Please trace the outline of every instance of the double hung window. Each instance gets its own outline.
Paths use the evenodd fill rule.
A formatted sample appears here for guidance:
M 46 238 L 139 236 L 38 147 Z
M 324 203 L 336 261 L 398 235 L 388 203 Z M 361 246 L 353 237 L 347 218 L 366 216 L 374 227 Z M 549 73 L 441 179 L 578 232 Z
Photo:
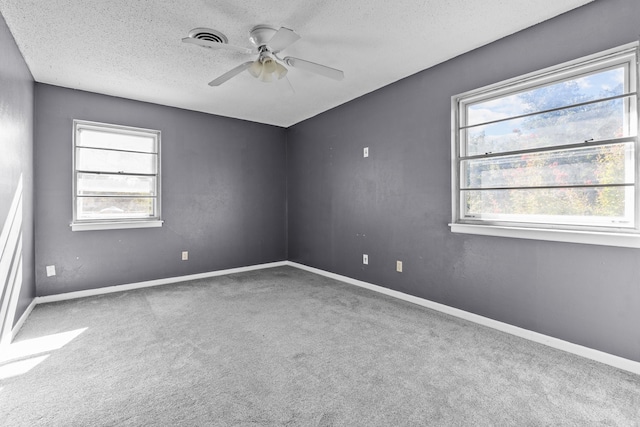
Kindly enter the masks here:
M 160 131 L 75 120 L 73 138 L 74 167 L 73 176 L 73 221 L 71 225 L 74 231 L 116 228 L 156 227 L 162 224 L 160 217 Z
M 638 182 L 637 44 L 633 44 L 539 72 L 453 97 L 452 101 L 453 125 L 452 151 L 453 155 L 453 214 L 452 231 L 469 233 L 639 247 Z

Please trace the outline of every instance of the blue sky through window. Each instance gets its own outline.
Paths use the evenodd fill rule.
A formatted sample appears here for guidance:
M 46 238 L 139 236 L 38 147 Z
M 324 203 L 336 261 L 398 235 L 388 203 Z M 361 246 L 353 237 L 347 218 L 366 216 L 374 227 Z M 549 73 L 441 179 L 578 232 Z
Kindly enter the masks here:
M 624 67 L 619 67 L 605 71 L 591 74 L 584 76 L 523 92 L 467 106 L 467 125 L 474 125 L 530 113 L 549 108 L 558 108 L 580 102 L 595 100 L 602 97 L 618 95 L 622 94 L 624 90 Z M 499 135 L 513 132 L 524 119 L 510 120 L 502 126 L 491 126 L 490 135 Z M 538 105 L 532 104 L 531 99 L 539 100 Z

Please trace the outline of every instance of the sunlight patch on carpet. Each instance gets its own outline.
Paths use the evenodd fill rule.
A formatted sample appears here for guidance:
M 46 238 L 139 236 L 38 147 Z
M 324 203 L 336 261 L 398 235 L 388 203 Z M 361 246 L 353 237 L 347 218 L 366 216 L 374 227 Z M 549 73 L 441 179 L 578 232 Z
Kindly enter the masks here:
M 0 367 L 0 380 L 1 380 L 21 375 L 26 373 L 42 362 L 51 355 L 45 355 L 41 356 L 9 363 Z
M 3 363 L 24 358 L 38 354 L 57 350 L 66 345 L 89 328 L 81 328 L 74 330 L 60 333 L 52 334 L 41 337 L 29 339 L 11 344 L 0 355 L 0 364 Z

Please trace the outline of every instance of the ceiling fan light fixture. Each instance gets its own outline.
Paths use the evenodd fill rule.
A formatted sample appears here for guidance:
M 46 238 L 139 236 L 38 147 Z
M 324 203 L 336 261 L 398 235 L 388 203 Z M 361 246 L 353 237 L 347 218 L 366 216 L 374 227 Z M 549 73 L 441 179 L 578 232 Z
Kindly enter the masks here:
M 276 62 L 271 58 L 268 57 L 263 60 L 263 72 L 270 74 L 273 74 L 276 70 Z
M 286 75 L 288 71 L 286 68 L 271 57 L 266 56 L 255 61 L 249 66 L 248 70 L 251 75 L 263 82 L 271 82 L 277 79 L 282 79 Z
M 270 73 L 266 73 L 263 68 L 263 71 L 260 76 L 259 79 L 261 81 L 266 83 L 274 81 L 273 80 L 273 75 Z
M 278 79 L 281 79 L 286 76 L 286 75 L 288 71 L 282 64 L 278 63 L 276 63 L 276 71 Z
M 260 60 L 256 60 L 249 66 L 248 70 L 251 75 L 256 78 L 260 78 L 259 77 L 262 71 L 262 64 Z

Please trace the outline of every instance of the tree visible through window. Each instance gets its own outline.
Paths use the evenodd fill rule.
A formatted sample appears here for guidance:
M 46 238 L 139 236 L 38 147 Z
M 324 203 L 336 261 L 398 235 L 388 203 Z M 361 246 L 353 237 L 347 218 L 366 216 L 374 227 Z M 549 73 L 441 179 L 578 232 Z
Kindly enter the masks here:
M 454 223 L 548 227 L 562 226 L 596 230 L 637 231 L 637 138 L 636 47 L 621 50 L 523 79 L 454 97 L 456 170 L 454 186 Z
M 74 221 L 72 225 L 93 224 L 110 224 L 109 228 L 117 228 L 125 223 L 141 226 L 149 221 L 159 226 L 159 154 L 160 132 L 156 131 L 120 126 L 80 121 L 75 120 L 74 127 Z

